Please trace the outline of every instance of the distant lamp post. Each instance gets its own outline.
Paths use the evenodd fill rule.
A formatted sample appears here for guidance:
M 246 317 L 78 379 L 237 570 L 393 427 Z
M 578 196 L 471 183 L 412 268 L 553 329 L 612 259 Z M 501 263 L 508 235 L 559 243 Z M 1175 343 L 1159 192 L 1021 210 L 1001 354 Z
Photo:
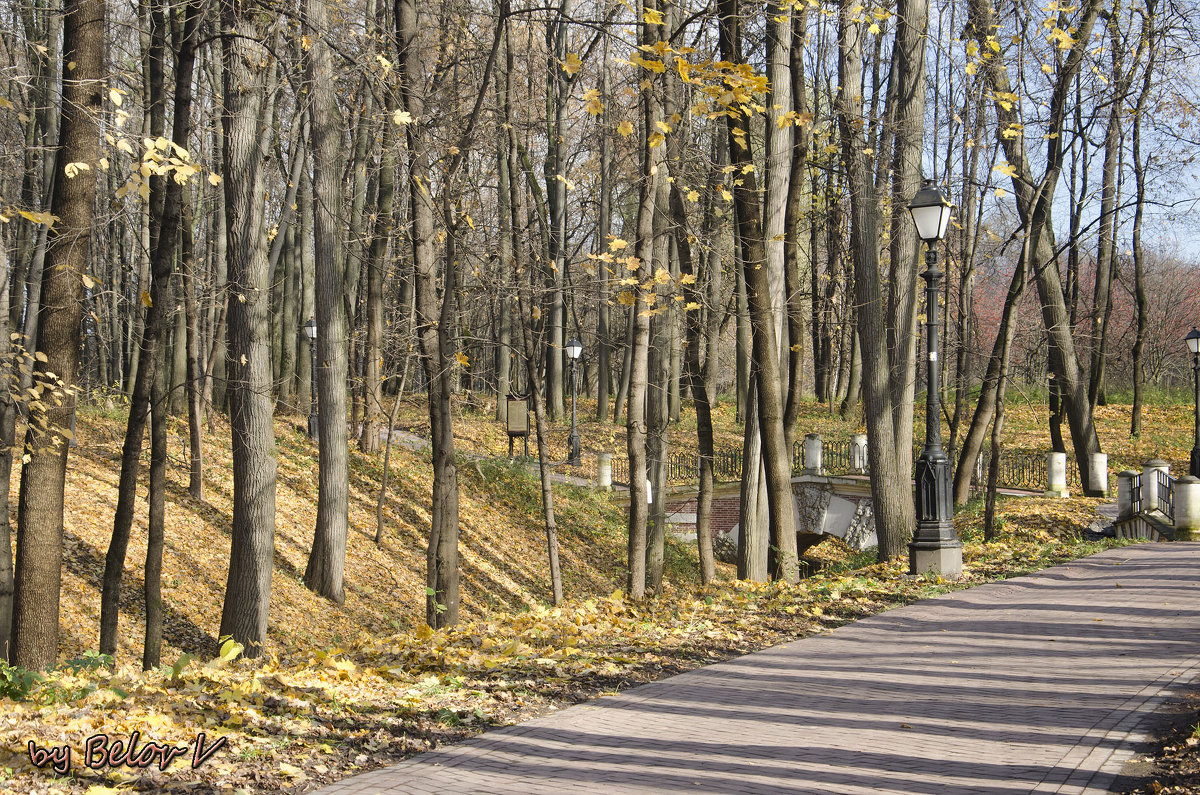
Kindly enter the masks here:
M 317 324 L 314 319 L 310 318 L 303 327 L 304 334 L 309 341 L 310 355 L 311 392 L 310 409 L 308 420 L 308 434 L 311 439 L 316 440 L 318 436 L 316 351 Z
M 1194 410 L 1194 445 L 1191 452 L 1189 474 L 1195 477 L 1200 477 L 1200 331 L 1195 327 L 1186 335 L 1185 340 L 1189 350 L 1193 356 L 1193 368 L 1195 393 Z
M 926 269 L 922 275 L 927 284 L 926 328 L 927 332 L 927 368 L 926 442 L 916 464 L 916 509 L 917 527 L 909 549 L 910 574 L 934 573 L 958 578 L 962 570 L 961 543 L 954 528 L 953 519 L 951 464 L 942 447 L 940 421 L 940 369 L 938 363 L 938 294 L 943 272 L 938 268 L 936 247 L 947 231 L 952 209 L 949 201 L 934 185 L 933 181 L 927 179 L 922 189 L 915 195 L 908 208 L 926 249 Z
M 569 451 L 567 461 L 568 466 L 579 466 L 581 462 L 580 438 L 578 433 L 576 411 L 576 366 L 583 349 L 582 343 L 577 339 L 573 338 L 566 345 L 566 352 L 570 361 L 571 399 L 571 427 L 568 441 Z

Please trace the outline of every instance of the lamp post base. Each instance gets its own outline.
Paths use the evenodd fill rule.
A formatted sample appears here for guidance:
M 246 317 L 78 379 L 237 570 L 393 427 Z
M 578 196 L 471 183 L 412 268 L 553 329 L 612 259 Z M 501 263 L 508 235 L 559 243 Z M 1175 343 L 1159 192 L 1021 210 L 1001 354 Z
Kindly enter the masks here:
M 961 576 L 963 567 L 961 542 L 954 541 L 920 542 L 915 541 L 909 544 L 909 575 L 933 574 L 948 579 L 956 579 Z
M 962 571 L 962 546 L 954 527 L 950 463 L 940 446 L 927 446 L 916 462 L 916 508 L 917 528 L 909 548 L 909 575 L 932 573 L 947 578 L 958 578 Z
M 581 466 L 581 443 L 580 438 L 577 432 L 573 432 L 569 438 L 568 442 L 569 450 L 567 461 L 567 465 L 572 466 Z

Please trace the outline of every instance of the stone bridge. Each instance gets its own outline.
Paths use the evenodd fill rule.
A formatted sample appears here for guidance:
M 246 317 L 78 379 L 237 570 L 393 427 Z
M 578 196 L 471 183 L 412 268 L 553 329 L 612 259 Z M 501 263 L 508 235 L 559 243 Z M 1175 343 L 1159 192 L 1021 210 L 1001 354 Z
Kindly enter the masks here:
M 859 550 L 877 545 L 869 481 L 866 476 L 826 476 L 806 474 L 792 478 L 792 489 L 795 499 L 796 526 L 799 532 L 828 535 L 840 538 L 853 548 Z M 737 549 L 740 506 L 740 482 L 721 482 L 714 484 L 710 524 L 715 548 Z M 667 520 L 675 533 L 688 539 L 694 539 L 696 531 L 697 494 L 694 486 L 670 488 L 665 498 Z M 628 491 L 621 494 L 628 500 Z

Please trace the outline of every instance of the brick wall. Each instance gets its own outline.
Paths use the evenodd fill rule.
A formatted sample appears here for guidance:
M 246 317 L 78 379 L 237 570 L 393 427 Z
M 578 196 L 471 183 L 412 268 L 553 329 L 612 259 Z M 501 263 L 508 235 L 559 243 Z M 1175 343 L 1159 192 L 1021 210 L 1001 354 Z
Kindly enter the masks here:
M 710 523 L 711 530 L 716 537 L 727 533 L 739 522 L 739 494 L 735 492 L 731 494 L 718 494 L 713 496 Z M 695 522 L 693 518 L 697 510 L 697 501 L 695 497 L 667 501 L 668 517 L 678 532 L 695 533 Z M 672 521 L 673 515 L 683 521 Z

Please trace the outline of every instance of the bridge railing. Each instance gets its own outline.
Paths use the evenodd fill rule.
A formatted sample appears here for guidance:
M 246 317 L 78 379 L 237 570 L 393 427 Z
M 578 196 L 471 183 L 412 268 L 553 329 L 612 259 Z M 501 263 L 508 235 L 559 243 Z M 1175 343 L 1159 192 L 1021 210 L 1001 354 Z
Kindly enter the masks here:
M 1164 514 L 1174 520 L 1174 489 L 1176 478 L 1170 475 L 1168 471 L 1158 470 L 1157 475 L 1157 508 Z
M 1002 449 L 1000 458 L 997 484 L 999 488 L 1040 492 L 1046 485 L 1046 452 L 1018 449 Z M 855 455 L 855 442 L 850 439 L 833 439 L 820 441 L 820 472 L 824 475 L 870 474 L 869 456 Z M 719 481 L 737 481 L 743 477 L 743 456 L 741 447 L 731 446 L 714 450 L 713 461 L 714 478 Z M 691 453 L 672 453 L 666 462 L 668 484 L 679 485 L 697 482 L 699 477 L 699 456 Z M 796 440 L 792 447 L 792 475 L 796 476 L 812 470 L 814 462 L 806 461 L 804 441 Z M 988 446 L 981 449 L 974 468 L 973 481 L 977 487 L 985 486 L 991 452 Z M 628 458 L 614 456 L 612 464 L 613 480 L 619 483 L 628 483 Z M 1068 456 L 1066 472 L 1067 487 L 1080 488 L 1079 468 L 1073 457 Z M 922 447 L 915 446 L 912 453 L 914 461 L 919 457 Z M 1165 489 L 1159 489 L 1160 493 L 1171 493 Z

